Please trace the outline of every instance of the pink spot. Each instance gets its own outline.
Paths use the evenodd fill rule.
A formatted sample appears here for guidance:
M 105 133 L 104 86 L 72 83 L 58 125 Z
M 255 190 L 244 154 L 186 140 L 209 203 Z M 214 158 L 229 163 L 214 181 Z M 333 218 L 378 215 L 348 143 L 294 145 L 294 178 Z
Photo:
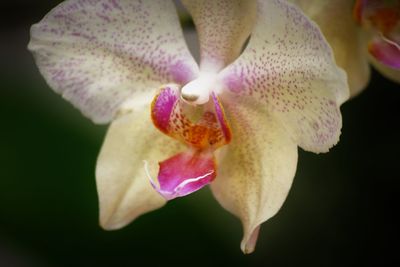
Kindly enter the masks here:
M 195 78 L 191 69 L 185 63 L 181 61 L 178 61 L 170 67 L 170 72 L 175 82 L 182 85 L 187 83 L 190 81 L 195 79 Z
M 224 78 L 224 82 L 228 88 L 228 89 L 234 93 L 239 93 L 243 90 L 243 86 L 244 80 L 243 75 L 238 76 L 235 72 L 231 72 L 229 76 L 227 76 Z

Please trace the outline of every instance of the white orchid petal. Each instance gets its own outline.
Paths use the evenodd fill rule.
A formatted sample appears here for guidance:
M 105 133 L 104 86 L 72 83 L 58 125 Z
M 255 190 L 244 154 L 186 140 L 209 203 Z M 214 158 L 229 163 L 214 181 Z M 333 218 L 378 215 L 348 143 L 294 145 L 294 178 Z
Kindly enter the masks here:
M 348 97 L 349 93 L 345 73 L 335 65 L 331 49 L 316 25 L 312 22 L 296 7 L 282 0 L 271 0 L 265 1 L 259 0 L 258 5 L 257 21 L 248 45 L 240 57 L 220 73 L 220 79 L 231 92 L 240 95 L 251 95 L 254 102 L 263 103 L 271 114 L 278 120 L 282 122 L 295 141 L 305 150 L 316 152 L 326 152 L 338 141 L 342 122 L 339 107 Z
M 218 157 L 218 176 L 211 185 L 212 191 L 220 204 L 241 219 L 244 231 L 244 235 L 241 246 L 244 253 L 250 253 L 254 250 L 260 225 L 277 213 L 286 198 L 296 171 L 297 159 L 297 146 L 287 134 L 283 126 L 279 123 L 260 105 L 255 104 L 251 99 L 246 102 L 243 98 L 224 106 L 229 118 L 234 135 L 231 143 L 227 146 L 222 148 Z
M 343 0 L 338 0 L 334 1 L 328 0 L 290 0 L 298 5 L 303 11 L 308 16 L 317 23 L 333 50 L 337 64 L 346 71 L 351 95 L 354 96 L 361 92 L 368 85 L 370 74 L 370 69 L 367 57 L 367 41 L 368 37 L 366 33 L 362 31 L 361 26 L 357 24 L 353 15 L 353 8 L 355 1 Z
M 158 170 L 158 162 L 176 153 L 184 147 L 158 131 L 152 124 L 150 117 L 150 110 L 148 107 L 139 112 L 129 113 L 122 116 L 113 121 L 108 131 L 97 162 L 96 173 L 97 188 L 99 196 L 100 212 L 100 223 L 103 228 L 108 229 L 117 229 L 124 226 L 142 214 L 158 208 L 165 204 L 165 200 L 155 191 L 148 179 L 148 175 L 156 178 Z M 147 169 L 144 165 L 144 161 L 149 163 Z
M 182 0 L 182 2 L 192 16 L 198 33 L 200 44 L 201 63 L 200 66 L 202 71 L 211 71 L 216 72 L 234 60 L 240 53 L 245 41 L 249 36 L 255 20 L 256 10 L 256 1 L 254 0 Z
M 173 2 L 169 0 L 153 0 L 149 1 L 129 0 L 68 0 L 59 5 L 46 15 L 42 21 L 31 28 L 31 41 L 28 48 L 34 53 L 37 65 L 50 86 L 81 110 L 86 116 L 98 123 L 105 123 L 111 120 L 122 103 L 128 99 L 133 99 L 135 105 L 143 105 L 143 98 L 150 101 L 159 85 L 170 82 L 185 83 L 197 76 L 198 68 L 186 45 Z

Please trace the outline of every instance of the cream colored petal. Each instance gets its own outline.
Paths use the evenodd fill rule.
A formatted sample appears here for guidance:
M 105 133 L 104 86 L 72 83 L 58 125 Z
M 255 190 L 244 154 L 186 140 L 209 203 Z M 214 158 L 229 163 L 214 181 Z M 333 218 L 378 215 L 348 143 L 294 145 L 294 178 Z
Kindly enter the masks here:
M 174 4 L 171 0 L 151 0 L 147 1 L 133 0 L 69 0 L 62 3 L 45 16 L 41 22 L 32 26 L 31 31 L 31 40 L 28 47 L 33 53 L 37 64 L 42 74 L 50 86 L 95 122 L 100 123 L 106 123 L 113 119 L 116 112 L 124 101 L 129 98 L 139 105 L 151 101 L 157 87 L 162 84 L 172 82 L 185 83 L 197 76 L 198 67 L 187 48 Z
M 226 209 L 241 219 L 243 226 L 244 235 L 241 244 L 241 248 L 244 253 L 250 253 L 254 251 L 260 225 L 277 213 L 286 198 L 296 171 L 297 159 L 297 146 L 291 139 L 282 126 L 260 106 L 251 101 L 245 102 L 242 98 L 241 102 L 236 101 L 231 104 L 223 104 L 228 115 L 233 134 L 232 142 L 219 150 L 217 178 L 211 185 L 212 191 L 220 204 Z
M 199 36 L 201 60 L 200 67 L 202 71 L 218 71 L 231 62 L 238 56 L 246 40 L 250 34 L 252 28 L 255 21 L 256 13 L 256 1 L 254 0 L 182 0 L 182 2 L 192 16 Z
M 400 70 L 391 68 L 383 64 L 376 60 L 373 56 L 369 56 L 370 63 L 385 77 L 395 82 L 400 83 Z
M 165 200 L 152 187 L 146 174 L 144 161 L 148 161 L 150 174 L 153 178 L 157 177 L 158 167 L 158 162 L 161 161 L 183 149 L 179 143 L 164 135 L 153 126 L 150 117 L 150 107 L 138 112 L 127 113 L 113 121 L 108 131 L 97 161 L 96 171 L 97 191 L 98 189 L 100 212 L 100 223 L 102 227 L 109 230 L 121 228 L 142 214 L 158 208 L 165 204 Z
M 327 152 L 339 139 L 342 122 L 339 106 L 348 99 L 349 93 L 345 72 L 337 66 L 334 60 L 332 51 L 316 25 L 311 21 L 295 6 L 282 0 L 259 0 L 257 20 L 247 47 L 238 59 L 221 71 L 219 77 L 225 89 L 234 94 L 242 96 L 251 96 L 254 102 L 262 103 L 269 112 L 286 127 L 287 131 L 299 146 L 308 151 L 317 152 Z
M 353 5 L 355 1 L 349 0 L 289 0 L 300 6 L 303 11 L 313 20 L 317 23 L 334 52 L 334 54 L 337 64 L 347 72 L 348 80 L 351 96 L 354 96 L 361 92 L 368 85 L 370 74 L 370 69 L 367 58 L 367 37 L 359 25 L 355 21 L 352 14 Z

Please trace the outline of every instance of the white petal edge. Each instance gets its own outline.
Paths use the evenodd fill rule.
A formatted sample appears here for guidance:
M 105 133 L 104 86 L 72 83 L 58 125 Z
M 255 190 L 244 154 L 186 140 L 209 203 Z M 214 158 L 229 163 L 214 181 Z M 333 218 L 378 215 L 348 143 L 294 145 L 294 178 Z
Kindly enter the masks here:
M 118 229 L 126 225 L 142 214 L 153 210 L 162 206 L 167 202 L 154 189 L 151 185 L 146 172 L 144 161 L 149 163 L 149 172 L 152 177 L 157 177 L 158 169 L 158 162 L 163 160 L 182 150 L 183 146 L 179 143 L 164 135 L 153 126 L 150 117 L 150 108 L 148 107 L 138 112 L 121 112 L 121 116 L 111 123 L 106 136 L 97 161 L 96 172 L 97 191 L 99 196 L 100 216 L 100 225 L 105 229 L 109 230 Z
M 201 71 L 210 72 L 217 72 L 235 59 L 239 55 L 246 40 L 250 34 L 254 24 L 256 15 L 256 1 L 254 0 L 182 0 L 182 2 L 192 16 L 194 21 L 199 38 L 200 46 L 200 56 L 201 54 L 200 67 Z
M 142 104 L 141 99 L 151 99 L 159 85 L 170 82 L 185 83 L 197 76 L 198 67 L 187 48 L 173 2 L 169 0 L 153 0 L 149 1 L 129 0 L 68 0 L 57 6 L 38 23 L 31 27 L 31 40 L 28 47 L 33 54 L 40 71 L 52 89 L 61 94 L 85 115 L 97 123 L 107 123 L 112 119 L 122 103 L 127 99 L 139 99 L 138 104 Z
M 241 244 L 241 248 L 244 253 L 250 253 L 254 251 L 260 226 L 264 222 L 276 214 L 285 200 L 290 188 L 295 174 L 297 163 L 297 146 L 288 135 L 283 126 L 279 123 L 260 105 L 255 104 L 251 99 L 247 101 L 243 99 L 237 99 L 228 104 L 225 100 L 224 105 L 234 135 L 231 143 L 218 151 L 218 176 L 211 185 L 212 191 L 218 202 L 226 209 L 241 219 L 243 227 L 244 235 Z
M 356 96 L 367 87 L 370 77 L 370 69 L 367 57 L 368 53 L 367 48 L 367 44 L 368 36 L 356 22 L 353 17 L 353 11 L 354 1 L 344 0 L 289 0 L 298 5 L 303 11 L 311 19 L 317 23 L 334 52 L 335 59 L 339 67 L 343 68 L 347 74 L 350 91 L 351 96 Z
M 317 153 L 326 152 L 339 141 L 342 120 L 339 107 L 349 96 L 346 73 L 336 65 L 331 49 L 321 33 L 318 27 L 303 14 L 298 7 L 281 0 L 259 0 L 257 20 L 248 45 L 240 57 L 219 74 L 219 78 L 229 91 L 238 95 L 251 95 L 255 102 L 263 103 L 271 114 L 286 127 L 288 132 L 299 146 L 305 150 Z

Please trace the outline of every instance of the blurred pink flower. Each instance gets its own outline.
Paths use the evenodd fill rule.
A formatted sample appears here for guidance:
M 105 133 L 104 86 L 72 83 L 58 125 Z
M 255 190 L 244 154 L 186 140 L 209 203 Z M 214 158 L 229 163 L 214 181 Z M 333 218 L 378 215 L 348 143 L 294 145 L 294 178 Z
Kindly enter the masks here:
M 396 82 L 400 83 L 400 0 L 293 0 L 289 0 L 300 6 L 305 13 L 320 26 L 321 30 L 327 39 L 333 50 L 337 64 L 347 72 L 349 86 L 351 95 L 353 96 L 359 93 L 367 86 L 370 75 L 369 62 L 386 77 Z

